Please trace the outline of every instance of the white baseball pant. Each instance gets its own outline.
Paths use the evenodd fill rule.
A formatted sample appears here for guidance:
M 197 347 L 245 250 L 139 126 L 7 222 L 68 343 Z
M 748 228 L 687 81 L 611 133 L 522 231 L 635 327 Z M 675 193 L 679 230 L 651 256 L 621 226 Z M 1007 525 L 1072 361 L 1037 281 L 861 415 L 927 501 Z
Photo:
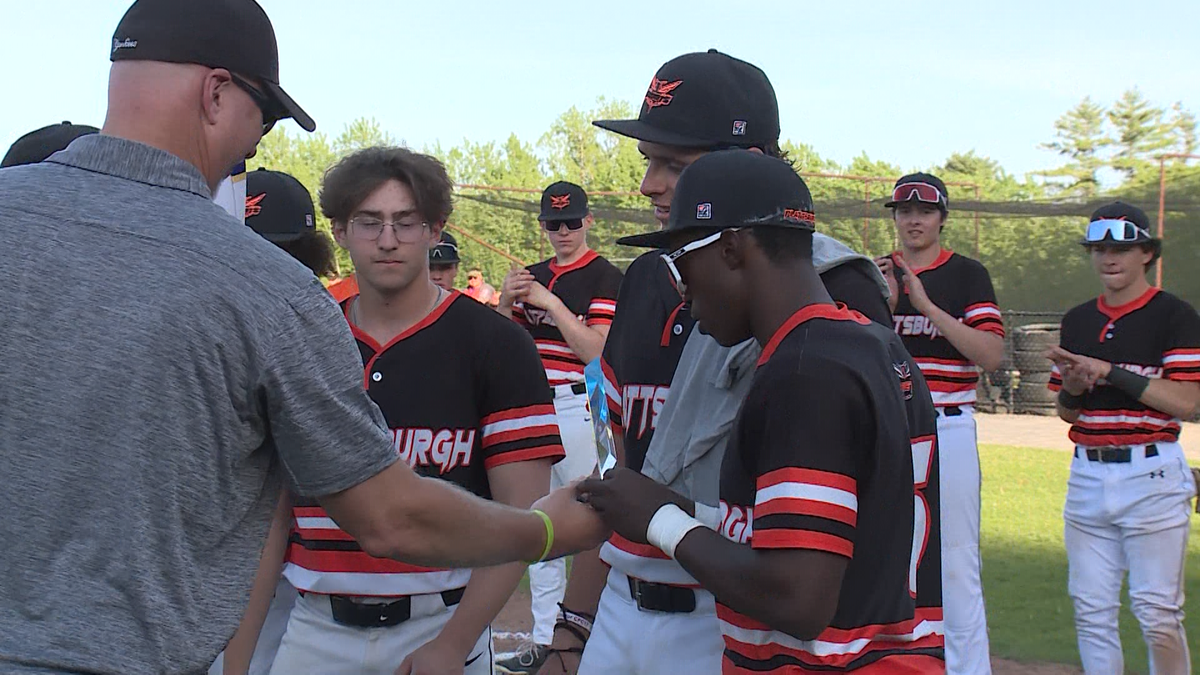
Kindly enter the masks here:
M 438 636 L 454 612 L 454 607 L 447 607 L 440 594 L 411 596 L 411 618 L 395 627 L 363 628 L 342 625 L 334 621 L 328 595 L 308 593 L 297 599 L 271 670 L 271 675 L 393 675 L 407 656 Z M 476 641 L 465 666 L 464 675 L 491 675 L 493 667 L 490 627 Z
M 298 596 L 296 590 L 286 579 L 281 577 L 259 636 L 248 671 L 248 675 L 268 675 L 287 625 L 292 608 Z M 222 652 L 208 671 L 208 675 L 224 675 L 224 652 Z
M 690 675 L 717 675 L 721 674 L 724 643 L 712 593 L 696 589 L 696 609 L 688 614 L 640 611 L 630 594 L 628 576 L 615 569 L 611 569 L 601 597 L 595 622 L 581 661 L 578 675 L 608 675 L 616 672 L 625 675 L 661 675 L 667 673 L 686 673 Z
M 597 449 L 586 393 L 576 395 L 569 384 L 555 387 L 555 404 L 556 417 L 566 456 L 552 467 L 550 490 L 567 485 L 580 478 L 590 475 L 597 465 Z M 552 640 L 553 628 L 558 616 L 558 603 L 562 602 L 566 588 L 566 562 L 564 558 L 530 566 L 529 572 L 533 625 L 532 641 L 547 646 Z
M 1124 662 L 1118 627 L 1121 584 L 1128 570 L 1131 610 L 1141 627 L 1149 654 L 1151 675 L 1181 675 L 1191 672 L 1189 652 L 1183 625 L 1184 565 L 1189 527 L 1190 500 L 1195 493 L 1194 482 L 1179 443 L 1156 443 L 1157 456 L 1146 457 L 1147 446 L 1133 446 L 1129 463 L 1104 463 L 1087 459 L 1086 450 L 1078 447 L 1072 463 L 1064 514 L 1064 535 L 1069 565 L 1068 590 L 1074 604 L 1078 646 L 1084 670 L 1089 675 L 1123 674 Z
M 939 408 L 937 422 L 939 449 L 939 463 L 943 605 L 946 647 L 946 668 L 948 675 L 988 675 L 991 671 L 985 606 L 982 587 L 980 545 L 981 475 L 973 406 L 959 406 L 960 415 L 948 416 L 945 408 Z

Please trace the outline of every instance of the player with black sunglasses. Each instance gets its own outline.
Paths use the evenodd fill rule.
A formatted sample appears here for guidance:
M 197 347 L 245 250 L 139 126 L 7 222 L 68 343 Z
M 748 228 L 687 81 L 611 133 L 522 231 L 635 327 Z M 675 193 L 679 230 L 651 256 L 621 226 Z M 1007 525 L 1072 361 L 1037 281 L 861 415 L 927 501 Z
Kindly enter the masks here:
M 587 246 L 586 236 L 594 222 L 585 191 L 578 185 L 562 181 L 550 185 L 542 194 L 538 221 L 554 250 L 554 257 L 526 268 L 513 268 L 505 278 L 498 310 L 528 329 L 534 339 L 555 397 L 556 418 L 567 457 L 552 468 L 551 485 L 554 489 L 591 473 L 597 462 L 583 373 L 585 364 L 601 356 L 615 310 L 623 273 Z M 534 624 L 531 644 L 511 659 L 497 662 L 498 672 L 523 672 L 547 652 L 566 587 L 565 561 L 559 560 L 530 567 L 530 583 Z

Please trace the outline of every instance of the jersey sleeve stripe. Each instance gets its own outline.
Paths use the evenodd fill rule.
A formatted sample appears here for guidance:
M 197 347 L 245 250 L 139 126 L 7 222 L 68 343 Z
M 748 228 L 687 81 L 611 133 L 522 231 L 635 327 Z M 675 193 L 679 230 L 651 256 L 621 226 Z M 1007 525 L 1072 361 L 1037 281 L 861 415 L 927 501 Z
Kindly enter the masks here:
M 1002 321 L 1002 314 L 998 306 L 993 303 L 981 303 L 969 306 L 965 310 L 964 319 L 969 322 L 980 319 L 984 317 L 990 317 L 998 321 Z
M 561 444 L 554 444 L 529 448 L 512 450 L 491 455 L 484 459 L 484 468 L 489 469 L 507 464 L 551 458 L 556 462 L 565 457 L 565 450 Z
M 855 527 L 857 519 L 857 509 L 852 509 L 822 501 L 806 499 L 793 499 L 777 498 L 755 505 L 755 518 L 763 518 L 773 515 L 796 515 L 816 517 L 831 520 Z
M 857 496 L 854 492 L 843 489 L 805 483 L 779 483 L 757 491 L 755 507 L 756 514 L 763 508 L 775 508 L 777 513 L 786 513 L 791 511 L 778 505 L 769 507 L 772 502 L 783 502 L 798 501 L 820 503 L 842 508 L 856 514 L 858 506 Z
M 483 447 L 487 449 L 501 444 L 553 436 L 558 436 L 560 432 L 557 422 L 496 433 L 485 433 L 482 440 Z
M 836 554 L 849 558 L 853 557 L 853 543 L 849 540 L 838 536 L 820 532 L 782 529 L 759 531 L 756 527 L 751 540 L 752 548 L 759 549 L 795 549 L 818 550 Z
M 615 313 L 616 307 L 616 301 L 611 299 L 596 298 L 592 300 L 589 306 L 589 313 L 604 313 L 611 314 Z
M 818 470 L 792 467 L 771 471 L 759 477 L 756 482 L 756 489 L 759 495 L 767 489 L 780 484 L 792 483 L 844 491 L 853 495 L 857 495 L 856 481 L 851 477 L 836 473 Z
M 546 403 L 500 411 L 484 416 L 480 423 L 485 427 L 494 424 L 537 417 L 549 416 L 554 417 L 555 409 L 552 403 Z

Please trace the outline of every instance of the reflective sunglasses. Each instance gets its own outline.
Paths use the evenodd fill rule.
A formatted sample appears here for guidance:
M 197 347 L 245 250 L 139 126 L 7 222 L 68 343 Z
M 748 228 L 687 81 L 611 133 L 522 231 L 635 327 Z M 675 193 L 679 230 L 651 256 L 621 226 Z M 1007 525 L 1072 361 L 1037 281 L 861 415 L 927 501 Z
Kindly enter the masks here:
M 263 120 L 262 136 L 266 136 L 281 117 L 276 111 L 277 107 L 271 99 L 247 81 L 235 74 L 230 73 L 232 82 L 249 96 L 260 110 Z
M 565 225 L 569 231 L 579 231 L 583 226 L 583 219 L 572 219 L 570 220 L 553 220 L 543 221 L 542 226 L 548 232 L 557 232 Z
M 1089 223 L 1086 235 L 1086 243 L 1100 243 L 1106 240 L 1117 242 L 1134 242 L 1140 238 L 1151 239 L 1151 233 L 1129 221 L 1117 219 L 1101 219 Z
M 665 262 L 673 278 L 676 285 L 682 293 L 685 286 L 680 273 L 675 263 L 685 255 L 718 241 L 724 232 L 737 232 L 742 228 L 727 228 L 716 232 L 706 237 L 691 242 L 671 253 L 662 254 L 661 257 Z
M 914 199 L 920 202 L 941 205 L 946 205 L 946 198 L 938 188 L 928 183 L 919 182 L 905 184 L 895 187 L 892 196 L 892 202 L 906 202 Z

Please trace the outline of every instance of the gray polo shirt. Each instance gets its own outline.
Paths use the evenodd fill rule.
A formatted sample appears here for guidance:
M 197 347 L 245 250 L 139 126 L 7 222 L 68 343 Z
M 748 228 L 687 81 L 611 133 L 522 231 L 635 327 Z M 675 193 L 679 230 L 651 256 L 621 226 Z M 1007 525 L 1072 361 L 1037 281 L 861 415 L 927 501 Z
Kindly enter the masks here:
M 0 170 L 0 288 L 5 296 L 0 311 L 0 673 L 203 673 L 233 633 L 243 613 L 275 503 L 285 477 L 304 495 L 323 496 L 355 486 L 397 460 L 380 413 L 364 391 L 359 353 L 338 307 L 306 268 L 215 206 L 201 173 L 180 158 L 144 145 L 100 135 L 80 138 L 45 163 Z

